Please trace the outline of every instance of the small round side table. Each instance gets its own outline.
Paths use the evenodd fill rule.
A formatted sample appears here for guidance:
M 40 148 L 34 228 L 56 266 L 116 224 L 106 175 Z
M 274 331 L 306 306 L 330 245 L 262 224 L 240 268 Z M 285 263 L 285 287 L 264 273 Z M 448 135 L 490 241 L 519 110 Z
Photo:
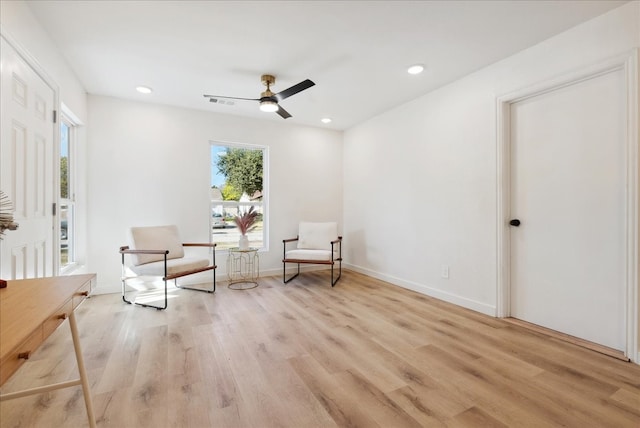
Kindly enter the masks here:
M 236 290 L 245 290 L 254 288 L 259 285 L 257 280 L 259 276 L 259 263 L 258 248 L 241 249 L 238 247 L 232 247 L 229 250 L 227 261 L 228 288 Z

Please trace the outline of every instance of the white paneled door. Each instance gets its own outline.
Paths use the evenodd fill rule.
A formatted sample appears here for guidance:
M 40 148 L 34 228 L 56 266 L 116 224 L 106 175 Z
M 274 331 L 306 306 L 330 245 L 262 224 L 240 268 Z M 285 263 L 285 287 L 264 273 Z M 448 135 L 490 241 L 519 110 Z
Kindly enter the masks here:
M 510 311 L 513 317 L 623 351 L 626 345 L 625 220 L 626 149 L 625 138 L 625 76 L 623 70 L 609 72 L 511 104 L 510 114 L 511 182 L 511 219 L 520 221 L 520 226 L 510 225 L 511 266 Z
M 53 169 L 56 129 L 53 118 L 55 92 L 4 38 L 0 37 L 1 72 L 0 103 L 0 187 L 12 200 L 15 210 L 14 217 L 19 226 L 18 231 L 7 231 L 0 245 L 0 277 L 4 279 L 16 279 L 49 276 L 54 274 L 53 204 L 54 200 Z

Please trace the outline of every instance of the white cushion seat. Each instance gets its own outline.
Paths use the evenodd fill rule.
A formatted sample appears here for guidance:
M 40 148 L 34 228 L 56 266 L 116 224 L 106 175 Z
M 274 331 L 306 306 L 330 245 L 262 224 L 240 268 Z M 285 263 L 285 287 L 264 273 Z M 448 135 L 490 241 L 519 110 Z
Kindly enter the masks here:
M 318 249 L 331 250 L 332 248 L 331 242 L 338 238 L 337 223 L 333 222 L 322 223 L 300 222 L 299 227 L 297 249 L 303 249 L 316 250 Z
M 324 261 L 331 261 L 331 250 L 305 249 L 302 250 L 298 249 L 293 249 L 295 250 L 290 250 L 285 253 L 285 259 L 290 260 L 301 260 Z M 338 256 L 337 252 L 334 252 L 334 258 L 337 260 Z
M 133 227 L 129 229 L 129 238 L 131 249 L 140 249 L 144 250 L 157 249 L 168 250 L 167 259 L 174 259 L 184 257 L 184 250 L 177 226 L 173 225 L 165 226 L 139 227 Z M 134 265 L 139 265 L 164 260 L 164 254 L 137 254 L 133 253 L 131 257 Z
M 171 259 L 167 260 L 167 276 L 171 277 L 177 274 L 195 270 L 209 266 L 210 260 L 206 259 L 189 257 L 184 257 L 177 259 Z M 130 268 L 135 274 L 142 276 L 164 276 L 164 261 L 153 262 L 132 266 Z

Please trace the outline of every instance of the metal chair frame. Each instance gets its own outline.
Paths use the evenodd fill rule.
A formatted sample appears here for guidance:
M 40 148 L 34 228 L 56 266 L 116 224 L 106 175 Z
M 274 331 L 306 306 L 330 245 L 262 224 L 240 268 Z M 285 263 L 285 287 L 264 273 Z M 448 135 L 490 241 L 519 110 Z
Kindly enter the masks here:
M 341 277 L 341 268 L 342 258 L 341 254 L 342 236 L 338 236 L 337 240 L 331 241 L 331 260 L 319 260 L 297 259 L 287 259 L 286 255 L 287 249 L 287 243 L 293 242 L 297 242 L 300 236 L 296 236 L 296 238 L 284 239 L 283 242 L 283 281 L 285 284 L 297 277 L 300 273 L 300 264 L 312 264 L 331 265 L 331 286 L 333 287 Z M 297 272 L 289 278 L 286 278 L 286 263 L 297 263 Z M 338 276 L 334 279 L 334 266 L 337 261 L 338 265 Z M 334 258 L 334 245 L 338 245 L 338 258 Z

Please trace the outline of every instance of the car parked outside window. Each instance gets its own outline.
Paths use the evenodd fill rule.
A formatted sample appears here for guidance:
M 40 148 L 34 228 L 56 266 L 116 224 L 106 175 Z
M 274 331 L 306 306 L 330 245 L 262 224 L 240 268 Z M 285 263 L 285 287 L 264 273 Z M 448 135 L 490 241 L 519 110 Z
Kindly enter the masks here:
M 227 224 L 225 219 L 223 215 L 219 213 L 214 212 L 212 215 L 212 228 L 216 229 L 217 228 L 226 228 Z

